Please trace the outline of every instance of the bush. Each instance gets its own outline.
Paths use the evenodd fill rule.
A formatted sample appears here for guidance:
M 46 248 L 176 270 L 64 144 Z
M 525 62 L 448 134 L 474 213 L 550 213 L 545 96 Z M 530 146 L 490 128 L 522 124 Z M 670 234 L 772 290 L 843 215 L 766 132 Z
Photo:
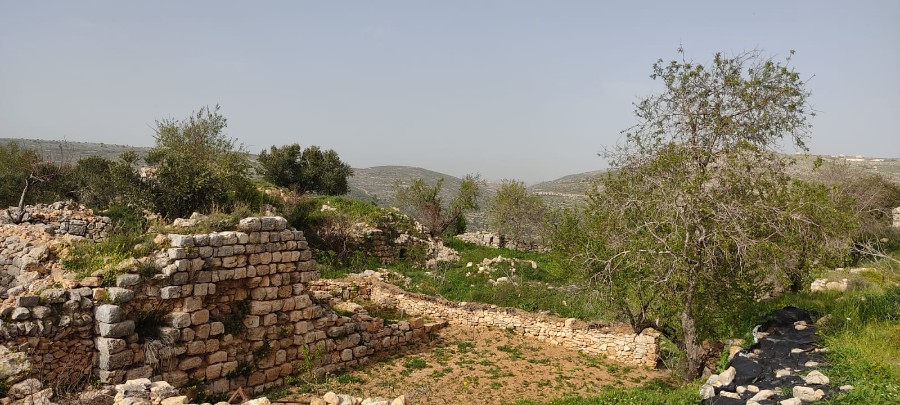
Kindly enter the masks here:
M 264 179 L 276 185 L 289 188 L 297 192 L 313 192 L 329 195 L 343 195 L 349 191 L 348 178 L 353 173 L 349 165 L 341 161 L 337 153 L 333 150 L 323 150 L 314 145 L 303 150 L 297 143 L 280 147 L 272 146 L 269 152 L 264 150 L 260 152 L 258 159 L 262 174 Z
M 146 159 L 148 164 L 156 166 L 156 174 L 152 182 L 152 196 L 156 211 L 168 218 L 185 217 L 196 211 L 205 212 L 215 206 L 229 208 L 233 206 L 237 196 L 248 189 L 250 162 L 248 153 L 236 145 L 234 140 L 225 136 L 226 120 L 218 111 L 218 106 L 211 110 L 205 107 L 183 120 L 166 119 L 156 122 L 156 146 L 150 150 Z

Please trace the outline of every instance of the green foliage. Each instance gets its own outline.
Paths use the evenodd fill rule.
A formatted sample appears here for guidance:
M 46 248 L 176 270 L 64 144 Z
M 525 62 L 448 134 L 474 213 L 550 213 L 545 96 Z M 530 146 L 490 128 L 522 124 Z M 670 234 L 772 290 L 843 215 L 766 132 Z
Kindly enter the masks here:
M 815 180 L 835 187 L 840 194 L 840 198 L 849 202 L 855 220 L 858 224 L 851 236 L 854 242 L 861 243 L 876 241 L 882 238 L 889 237 L 892 229 L 891 224 L 891 209 L 900 205 L 900 186 L 881 175 L 876 173 L 867 173 L 849 166 L 846 162 L 842 163 L 833 162 L 816 168 L 814 175 Z
M 528 193 L 523 182 L 511 180 L 503 180 L 499 188 L 488 202 L 486 212 L 488 225 L 493 230 L 509 239 L 516 241 L 525 241 L 535 237 L 545 216 L 546 208 L 543 201 L 539 196 Z
M 245 326 L 243 322 L 245 316 L 250 315 L 249 301 L 245 300 L 237 302 L 231 304 L 231 309 L 229 313 L 222 315 L 222 319 L 220 319 L 224 326 L 224 333 L 238 336 L 245 331 Z
M 428 229 L 432 236 L 441 236 L 454 225 L 459 231 L 460 219 L 465 213 L 479 209 L 478 200 L 482 193 L 484 183 L 478 175 L 466 175 L 461 184 L 458 193 L 449 203 L 445 205 L 439 194 L 443 186 L 443 178 L 439 179 L 434 185 L 428 184 L 422 179 L 416 179 L 408 186 L 403 186 L 398 182 L 395 186 L 397 204 L 407 211 Z
M 54 164 L 45 156 L 33 150 L 20 148 L 17 143 L 8 143 L 0 146 L 0 207 L 18 206 L 21 200 L 23 205 L 32 204 L 36 202 L 49 202 L 64 199 L 67 195 L 67 191 L 74 189 L 67 181 L 67 175 L 71 168 L 64 164 Z
M 275 401 L 289 396 L 293 393 L 291 387 L 282 386 L 280 387 L 275 387 L 265 390 L 260 394 L 272 401 Z
M 156 146 L 150 150 L 146 159 L 148 164 L 156 166 L 156 175 L 152 182 L 152 198 L 157 212 L 167 217 L 185 217 L 196 211 L 206 211 L 215 206 L 230 208 L 239 190 L 246 190 L 250 165 L 248 154 L 240 147 L 236 148 L 234 140 L 225 136 L 226 120 L 219 112 L 219 106 L 212 109 L 204 107 L 184 120 L 166 119 L 156 122 Z
M 287 208 L 286 218 L 291 226 L 304 232 L 310 245 L 317 251 L 317 261 L 323 274 L 331 274 L 337 276 L 345 270 L 363 270 L 380 264 L 377 258 L 366 253 L 371 251 L 371 241 L 360 237 L 358 233 L 359 224 L 364 224 L 368 227 L 379 229 L 390 244 L 401 234 L 407 233 L 413 236 L 420 236 L 411 218 L 394 210 L 382 208 L 374 204 L 357 199 L 341 197 L 311 197 L 305 196 Z
M 681 59 L 654 64 L 652 78 L 662 81 L 664 91 L 635 104 L 636 125 L 624 131 L 626 142 L 611 154 L 615 168 L 590 195 L 590 203 L 579 219 L 582 231 L 569 235 L 575 264 L 598 284 L 603 297 L 629 321 L 636 332 L 652 326 L 683 347 L 687 357 L 687 378 L 699 375 L 704 354 L 699 342 L 716 336 L 722 317 L 729 317 L 774 290 L 784 287 L 784 279 L 803 280 L 811 265 L 827 254 L 827 249 L 815 249 L 810 239 L 822 240 L 849 230 L 847 222 L 829 217 L 841 204 L 832 204 L 826 189 L 796 185 L 792 188 L 784 169 L 792 163 L 776 151 L 784 139 L 803 149 L 810 127 L 807 85 L 789 65 L 790 57 L 782 65 L 755 52 L 729 57 L 716 54 L 710 67 L 686 60 L 680 49 Z M 786 276 L 780 260 L 798 254 L 802 256 Z M 825 202 L 828 208 L 819 212 L 813 205 Z
M 345 194 L 350 190 L 347 181 L 352 174 L 352 170 L 349 165 L 341 161 L 337 153 L 333 150 L 324 150 L 314 145 L 303 150 L 297 143 L 280 147 L 272 146 L 269 151 L 261 151 L 258 158 L 263 178 L 279 186 L 286 187 L 298 192 L 313 192 L 329 195 L 340 195 Z
M 635 388 L 613 388 L 603 389 L 597 396 L 591 397 L 558 399 L 545 402 L 525 401 L 516 402 L 517 405 L 633 405 L 639 404 L 644 405 L 661 405 L 696 404 L 700 399 L 697 393 L 699 387 L 695 384 L 680 386 L 673 386 L 663 380 L 651 380 L 643 386 Z
M 402 364 L 403 368 L 405 368 L 399 373 L 404 376 L 409 376 L 413 371 L 427 368 L 428 364 L 422 359 L 418 357 L 411 357 L 404 360 Z
M 103 278 L 106 283 L 114 282 L 115 275 L 122 273 L 125 269 L 111 268 L 128 258 L 137 258 L 145 256 L 153 245 L 151 236 L 138 233 L 125 232 L 113 234 L 99 242 L 84 240 L 77 242 L 71 247 L 68 255 L 62 258 L 61 264 L 66 269 L 76 273 L 76 278 L 81 279 L 88 276 L 97 271 L 105 268 L 110 275 Z M 135 249 L 136 246 L 144 248 Z
M 100 212 L 100 215 L 106 216 L 110 218 L 114 227 L 114 232 L 121 233 L 136 233 L 143 232 L 146 227 L 146 221 L 141 212 L 135 207 L 117 204 L 113 204 L 105 211 Z
M 896 322 L 882 322 L 870 322 L 856 330 L 846 330 L 827 337 L 825 343 L 829 349 L 828 358 L 830 366 L 829 375 L 836 384 L 852 384 L 856 388 L 848 393 L 840 395 L 832 402 L 836 404 L 895 404 L 900 402 L 900 342 L 900 325 Z
M 254 358 L 258 360 L 266 357 L 273 353 L 273 348 L 270 343 L 268 339 L 265 339 L 259 347 L 253 351 Z
M 248 377 L 256 371 L 256 367 L 252 363 L 245 361 L 239 361 L 235 369 L 226 374 L 226 378 L 233 379 L 239 377 Z
M 129 153 L 125 152 L 118 161 L 109 160 L 98 156 L 92 156 L 79 160 L 72 172 L 72 180 L 76 188 L 74 194 L 79 202 L 89 207 L 97 209 L 106 209 L 113 205 L 138 208 L 149 207 L 149 190 L 146 183 L 142 181 L 136 167 L 137 157 L 134 152 Z

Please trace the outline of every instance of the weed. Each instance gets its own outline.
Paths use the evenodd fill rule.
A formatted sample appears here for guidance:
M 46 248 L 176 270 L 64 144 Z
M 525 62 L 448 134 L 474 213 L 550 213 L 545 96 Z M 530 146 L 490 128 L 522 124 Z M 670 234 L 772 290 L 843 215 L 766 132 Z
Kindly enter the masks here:
M 148 311 L 138 313 L 135 322 L 135 331 L 138 336 L 138 343 L 144 343 L 150 340 L 160 340 L 160 327 L 165 325 L 165 316 L 170 312 L 163 308 L 158 308 Z
M 497 346 L 497 350 L 504 352 L 508 354 L 511 360 L 516 360 L 522 357 L 522 353 L 520 349 L 506 345 Z
M 293 393 L 290 387 L 284 386 L 279 387 L 275 387 L 267 390 L 260 394 L 272 401 L 276 401 L 277 400 L 288 396 Z
M 366 382 L 363 378 L 347 373 L 341 373 L 334 377 L 335 381 L 341 384 L 362 384 Z
M 476 345 L 472 342 L 458 342 L 456 346 L 457 346 L 457 353 L 463 354 L 466 353 L 470 352 L 475 346 Z
M 428 367 L 427 363 L 423 359 L 416 357 L 405 359 L 401 365 L 405 368 L 399 373 L 404 376 L 409 376 L 414 370 L 424 369 Z
M 256 371 L 256 367 L 251 363 L 244 361 L 239 361 L 235 369 L 226 374 L 226 378 L 233 379 L 239 377 L 248 377 Z
M 273 353 L 273 349 L 268 339 L 265 339 L 259 347 L 253 351 L 253 355 L 255 359 L 262 359 Z

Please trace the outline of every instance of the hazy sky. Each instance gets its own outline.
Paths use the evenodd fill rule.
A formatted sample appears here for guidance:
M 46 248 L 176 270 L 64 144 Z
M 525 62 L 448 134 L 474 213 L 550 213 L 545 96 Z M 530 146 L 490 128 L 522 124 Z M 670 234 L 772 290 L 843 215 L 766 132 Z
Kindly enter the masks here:
M 662 87 L 648 77 L 654 60 L 674 58 L 681 43 L 691 58 L 706 62 L 716 50 L 731 54 L 758 47 L 781 57 L 796 49 L 794 64 L 802 75 L 811 79 L 812 103 L 819 112 L 810 144 L 813 153 L 900 157 L 900 1 L 634 1 L 617 3 L 596 1 L 229 1 L 0 1 L 0 137 L 59 139 L 152 146 L 154 120 L 167 117 L 182 118 L 204 105 L 220 104 L 229 122 L 228 133 L 254 153 L 273 144 L 297 143 L 332 148 L 354 167 L 398 164 L 419 166 L 456 175 L 479 171 L 487 179 L 515 178 L 533 182 L 605 167 L 597 152 L 617 142 L 620 130 L 633 123 L 632 102 Z

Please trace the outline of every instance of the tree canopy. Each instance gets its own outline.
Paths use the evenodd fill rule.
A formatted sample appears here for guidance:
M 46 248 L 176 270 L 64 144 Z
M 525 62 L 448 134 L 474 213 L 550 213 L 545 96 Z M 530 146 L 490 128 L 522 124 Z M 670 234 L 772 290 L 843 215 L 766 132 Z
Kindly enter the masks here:
M 152 198 L 157 211 L 167 217 L 186 216 L 197 210 L 208 210 L 215 206 L 227 207 L 236 200 L 236 195 L 248 189 L 250 162 L 248 153 L 224 133 L 227 122 L 217 106 L 212 109 L 204 107 L 183 120 L 167 119 L 156 121 L 156 146 L 150 150 L 146 160 L 148 164 L 156 166 L 156 173 L 152 183 Z
M 680 345 L 687 355 L 687 376 L 698 376 L 704 355 L 700 342 L 720 331 L 722 320 L 749 302 L 769 295 L 785 285 L 784 266 L 787 257 L 798 251 L 798 232 L 820 233 L 829 227 L 843 228 L 846 223 L 825 222 L 805 208 L 809 195 L 816 195 L 816 203 L 828 203 L 819 191 L 795 192 L 784 169 L 792 162 L 777 151 L 784 140 L 804 150 L 812 115 L 807 84 L 790 65 L 790 57 L 780 63 L 755 51 L 728 57 L 717 53 L 709 66 L 687 60 L 679 48 L 680 60 L 654 63 L 651 77 L 663 83 L 663 91 L 635 103 L 636 125 L 623 131 L 626 142 L 607 152 L 615 168 L 590 195 L 590 203 L 584 213 L 581 236 L 571 242 L 570 255 L 610 303 L 638 330 L 652 326 Z M 815 263 L 821 250 L 808 251 L 807 263 Z
M 426 227 L 432 236 L 441 236 L 453 227 L 453 233 L 459 233 L 464 231 L 464 214 L 479 208 L 478 204 L 483 188 L 483 182 L 478 175 L 466 175 L 462 181 L 459 190 L 449 204 L 445 204 L 439 194 L 443 186 L 443 177 L 434 184 L 428 184 L 422 179 L 416 179 L 408 186 L 395 185 L 397 203 Z
M 348 179 L 352 172 L 351 166 L 341 161 L 335 150 L 323 150 L 315 145 L 302 149 L 299 144 L 295 144 L 278 147 L 273 145 L 268 152 L 264 150 L 260 152 L 258 160 L 263 178 L 279 186 L 286 187 L 298 192 L 312 192 L 329 195 L 339 195 L 346 194 L 349 190 Z
M 538 196 L 528 192 L 523 182 L 512 180 L 503 180 L 497 191 L 489 200 L 486 209 L 486 214 L 488 225 L 494 231 L 510 240 L 517 241 L 525 241 L 537 234 L 546 210 L 543 200 Z

